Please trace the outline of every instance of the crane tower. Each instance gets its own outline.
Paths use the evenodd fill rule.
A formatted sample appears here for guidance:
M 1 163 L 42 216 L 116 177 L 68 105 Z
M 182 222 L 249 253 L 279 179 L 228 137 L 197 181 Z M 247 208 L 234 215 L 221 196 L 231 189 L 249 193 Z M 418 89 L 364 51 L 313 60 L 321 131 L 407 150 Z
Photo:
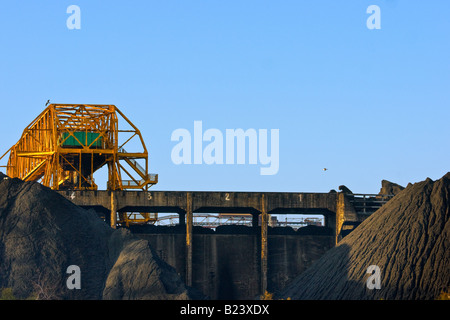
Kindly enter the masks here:
M 92 174 L 107 165 L 108 173 L 107 190 L 141 189 L 145 190 L 158 182 L 158 174 L 148 174 L 148 152 L 140 132 L 122 112 L 114 105 L 66 104 L 50 104 L 40 115 L 25 128 L 19 141 L 8 150 L 0 159 L 9 154 L 7 166 L 7 175 L 12 178 L 16 177 L 26 181 L 36 181 L 55 190 L 98 190 Z M 132 151 L 127 153 L 126 148 Z

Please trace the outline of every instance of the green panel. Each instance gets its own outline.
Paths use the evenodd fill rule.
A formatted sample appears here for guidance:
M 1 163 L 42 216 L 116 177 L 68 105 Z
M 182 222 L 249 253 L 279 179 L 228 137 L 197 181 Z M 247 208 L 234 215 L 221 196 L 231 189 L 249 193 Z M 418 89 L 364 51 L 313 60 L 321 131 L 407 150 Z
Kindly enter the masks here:
M 100 133 L 87 132 L 87 145 L 91 145 L 93 142 L 92 147 L 95 147 L 100 148 L 102 145 L 102 137 L 98 137 L 100 136 Z
M 68 134 L 70 133 L 65 132 L 62 135 L 62 141 L 65 141 L 64 142 L 61 147 L 81 147 L 86 145 L 87 146 L 91 145 L 91 147 L 100 148 L 102 145 L 102 137 L 98 138 L 100 135 L 100 133 L 88 132 L 74 132 L 73 135 Z M 93 144 L 91 143 L 95 140 L 96 140 Z

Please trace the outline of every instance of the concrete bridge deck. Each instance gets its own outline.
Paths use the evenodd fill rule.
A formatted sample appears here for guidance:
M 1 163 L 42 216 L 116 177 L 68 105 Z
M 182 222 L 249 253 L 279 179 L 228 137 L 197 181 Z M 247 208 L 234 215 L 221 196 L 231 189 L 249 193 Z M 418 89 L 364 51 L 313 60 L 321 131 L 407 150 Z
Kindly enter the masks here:
M 168 212 L 183 215 L 188 211 L 188 200 L 190 196 L 192 212 L 226 213 L 245 213 L 255 215 L 262 214 L 262 199 L 264 195 L 265 211 L 269 214 L 322 214 L 326 216 L 334 216 L 337 210 L 338 193 L 294 193 L 272 192 L 206 192 L 196 191 L 192 192 L 182 191 L 64 191 L 58 192 L 79 206 L 87 208 L 93 208 L 109 212 L 112 208 L 113 201 L 117 212 Z
M 252 192 L 227 192 L 177 191 L 58 191 L 63 195 L 79 206 L 86 208 L 92 208 L 109 216 L 110 212 L 142 212 L 175 213 L 179 215 L 180 224 L 186 224 L 186 216 L 187 212 L 198 213 L 235 213 L 252 214 L 253 226 L 258 226 L 260 214 L 264 212 L 268 214 L 311 214 L 324 216 L 325 226 L 331 228 L 337 237 L 341 226 L 338 222 L 337 215 L 342 215 L 339 219 L 343 220 L 345 198 L 343 194 L 337 193 Z M 115 226 L 116 221 L 112 220 L 111 226 Z M 347 202 L 347 211 L 350 206 Z M 113 214 L 112 219 L 117 215 Z M 346 217 L 350 219 L 355 217 Z

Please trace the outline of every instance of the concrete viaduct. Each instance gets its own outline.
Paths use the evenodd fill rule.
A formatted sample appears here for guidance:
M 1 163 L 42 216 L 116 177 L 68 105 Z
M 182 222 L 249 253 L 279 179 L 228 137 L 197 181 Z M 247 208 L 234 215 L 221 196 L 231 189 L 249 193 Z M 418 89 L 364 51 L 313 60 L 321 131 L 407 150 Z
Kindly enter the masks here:
M 111 227 L 115 228 L 117 221 L 117 213 L 124 212 L 144 212 L 173 213 L 179 214 L 179 223 L 186 226 L 186 285 L 192 285 L 192 240 L 193 214 L 198 213 L 241 213 L 252 214 L 253 227 L 257 227 L 261 221 L 261 283 L 262 293 L 267 287 L 267 237 L 269 214 L 308 214 L 323 215 L 325 219 L 325 226 L 333 230 L 336 244 L 339 240 L 341 230 L 345 221 L 351 222 L 361 220 L 350 197 L 343 192 L 317 193 L 251 192 L 215 192 L 161 191 L 57 191 L 78 206 L 88 209 L 93 209 L 110 217 Z

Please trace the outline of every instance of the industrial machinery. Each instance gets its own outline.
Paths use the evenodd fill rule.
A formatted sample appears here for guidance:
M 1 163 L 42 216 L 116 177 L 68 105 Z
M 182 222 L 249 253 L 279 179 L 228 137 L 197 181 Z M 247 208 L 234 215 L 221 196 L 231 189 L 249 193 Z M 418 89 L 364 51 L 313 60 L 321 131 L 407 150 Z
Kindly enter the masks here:
M 115 105 L 59 104 L 50 104 L 41 114 L 26 127 L 19 141 L 8 150 L 0 159 L 9 154 L 6 173 L 9 177 L 13 178 L 17 177 L 25 181 L 36 181 L 55 190 L 98 190 L 93 175 L 102 167 L 107 166 L 108 172 L 107 189 L 112 191 L 134 189 L 146 190 L 158 182 L 158 174 L 148 174 L 148 153 L 143 139 L 140 132 L 122 112 Z M 124 148 L 132 148 L 133 152 L 127 152 Z

